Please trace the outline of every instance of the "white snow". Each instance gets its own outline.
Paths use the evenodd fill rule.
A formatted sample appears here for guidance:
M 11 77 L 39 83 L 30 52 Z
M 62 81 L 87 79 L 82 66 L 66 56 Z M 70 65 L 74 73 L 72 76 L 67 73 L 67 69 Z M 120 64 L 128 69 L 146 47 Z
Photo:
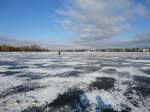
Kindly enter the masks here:
M 115 53 L 111 52 L 99 53 L 95 52 L 93 53 L 89 52 L 79 53 L 64 53 L 63 51 L 59 57 L 56 51 L 51 53 L 0 53 L 0 68 L 0 72 L 5 72 L 9 71 L 14 72 L 22 72 L 20 73 L 15 73 L 14 75 L 2 76 L 6 74 L 0 74 L 0 94 L 8 89 L 21 85 L 28 84 L 36 83 L 40 86 L 44 86 L 45 87 L 22 93 L 23 92 L 8 95 L 4 98 L 0 98 L 0 112 L 8 112 L 12 111 L 19 112 L 24 109 L 31 105 L 35 105 L 39 106 L 45 104 L 46 102 L 50 103 L 57 98 L 58 94 L 66 92 L 69 88 L 73 88 L 77 87 L 83 90 L 89 99 L 92 106 L 94 112 L 96 101 L 95 97 L 98 95 L 101 96 L 105 103 L 111 105 L 113 109 L 120 111 L 125 108 L 121 105 L 123 104 L 131 108 L 133 112 L 148 112 L 150 108 L 150 98 L 146 97 L 140 102 L 139 97 L 136 93 L 136 91 L 131 94 L 133 98 L 139 105 L 139 107 L 134 106 L 127 98 L 124 94 L 126 93 L 130 86 L 135 86 L 133 78 L 137 76 L 150 78 L 150 76 L 148 73 L 144 73 L 142 70 L 150 70 L 150 53 Z M 97 77 L 106 77 L 115 78 L 114 89 L 108 90 L 101 89 L 101 90 L 96 89 L 91 91 L 88 88 L 91 83 L 94 82 Z M 24 74 L 39 76 L 48 76 L 43 78 L 34 80 L 34 79 L 29 80 L 25 77 L 17 77 Z M 77 71 L 82 72 L 75 76 L 61 77 L 57 74 L 67 73 L 65 72 Z M 86 66 L 92 69 L 94 67 L 99 67 L 99 69 L 94 70 L 89 73 L 85 71 Z M 9 65 L 5 63 L 1 63 L 2 61 L 6 61 L 12 63 L 14 62 L 18 65 Z M 8 68 L 12 67 L 20 67 L 23 66 L 28 67 L 26 68 L 16 69 L 18 68 L 10 69 Z M 109 69 L 114 69 L 113 74 L 102 71 L 111 70 Z M 75 68 L 81 65 L 81 70 Z M 20 103 L 15 102 L 20 99 Z M 128 75 L 124 75 L 124 73 L 129 73 Z M 140 63 L 139 67 L 135 66 Z M 52 68 L 51 65 L 57 66 Z M 41 64 L 43 66 L 37 66 Z

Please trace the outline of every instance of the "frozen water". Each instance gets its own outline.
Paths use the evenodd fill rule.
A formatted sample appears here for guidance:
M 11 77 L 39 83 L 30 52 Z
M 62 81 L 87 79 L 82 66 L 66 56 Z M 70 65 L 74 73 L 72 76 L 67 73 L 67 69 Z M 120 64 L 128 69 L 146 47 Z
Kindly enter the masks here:
M 126 53 L 128 52 L 120 53 L 113 53 L 108 52 L 98 53 L 94 52 L 92 53 L 86 52 L 78 53 L 70 52 L 66 53 L 62 53 L 59 57 L 56 52 L 51 52 L 49 53 L 0 53 L 0 112 L 70 112 L 72 107 L 78 103 L 80 98 L 80 95 L 84 93 L 89 100 L 89 105 L 87 110 L 90 112 L 95 112 L 96 104 L 96 96 L 100 96 L 106 104 L 110 104 L 113 112 L 150 112 L 150 53 Z

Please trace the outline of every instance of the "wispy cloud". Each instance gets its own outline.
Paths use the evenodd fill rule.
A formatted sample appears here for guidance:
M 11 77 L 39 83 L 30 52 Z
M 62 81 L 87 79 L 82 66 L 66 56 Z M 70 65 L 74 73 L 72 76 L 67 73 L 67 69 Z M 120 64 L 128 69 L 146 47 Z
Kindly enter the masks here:
M 17 39 L 12 37 L 0 36 L 0 45 L 4 44 L 8 45 L 19 46 L 28 46 L 36 44 L 34 45 L 40 45 L 40 43 L 33 41 L 17 40 L 19 39 Z
M 47 48 L 51 50 L 67 49 L 76 48 L 76 46 L 71 45 L 73 44 L 68 44 L 60 43 L 57 41 L 51 40 L 47 42 L 32 41 L 30 40 L 31 41 L 27 40 L 19 40 L 15 38 L 12 37 L 0 36 L 0 45 L 6 44 L 7 45 L 18 46 L 16 47 L 20 46 L 18 47 L 23 46 L 25 46 L 38 45 L 44 48 Z
M 125 47 L 150 47 L 150 30 L 146 31 L 145 31 L 138 34 L 132 39 L 126 40 L 127 41 L 122 41 L 115 44 L 115 45 Z
M 135 17 L 139 16 L 144 17 L 148 17 L 149 15 L 147 7 L 145 7 L 145 5 L 133 2 L 135 1 L 133 0 L 83 0 L 75 0 L 68 2 L 69 5 L 63 8 L 65 9 L 62 10 L 57 10 L 57 14 L 58 14 L 64 17 L 64 18 L 61 22 L 65 29 L 70 30 L 75 35 L 75 39 L 74 44 L 83 46 L 88 47 L 100 47 L 104 46 L 106 47 L 110 45 L 114 45 L 115 47 L 114 43 L 115 43 L 112 38 L 117 35 L 121 34 L 122 32 L 126 32 L 132 29 L 131 22 Z
M 150 30 L 146 31 L 139 33 L 135 36 L 130 39 L 131 38 L 123 40 L 117 40 L 119 41 L 110 39 L 104 39 L 101 41 L 95 41 L 94 43 L 90 43 L 89 40 L 82 42 L 82 45 L 87 47 L 90 46 L 94 48 L 130 48 L 145 47 L 150 47 Z

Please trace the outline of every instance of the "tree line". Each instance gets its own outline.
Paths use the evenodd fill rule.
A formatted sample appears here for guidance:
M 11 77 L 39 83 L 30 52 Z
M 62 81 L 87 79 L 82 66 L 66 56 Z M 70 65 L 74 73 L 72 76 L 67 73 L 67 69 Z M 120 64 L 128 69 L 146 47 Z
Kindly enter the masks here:
M 84 52 L 88 51 L 93 52 L 150 52 L 150 48 L 146 47 L 144 48 L 113 48 L 99 49 L 100 48 L 96 49 L 72 49 L 60 50 L 58 51 L 65 52 Z M 36 45 L 27 46 L 17 47 L 9 45 L 7 45 L 3 44 L 5 45 L 0 45 L 0 52 L 46 52 L 50 51 L 52 52 L 56 52 L 59 50 L 49 50 L 45 48 L 41 48 L 40 46 Z
M 101 48 L 95 49 L 72 49 L 68 50 L 70 49 L 66 50 L 59 50 L 62 52 L 88 52 L 86 51 L 93 52 L 150 52 L 150 48 L 146 47 L 144 48 L 111 48 L 99 49 Z
M 27 46 L 17 47 L 9 45 L 0 45 L 0 52 L 45 52 L 50 50 L 43 48 L 39 47 L 41 46 L 35 45 Z

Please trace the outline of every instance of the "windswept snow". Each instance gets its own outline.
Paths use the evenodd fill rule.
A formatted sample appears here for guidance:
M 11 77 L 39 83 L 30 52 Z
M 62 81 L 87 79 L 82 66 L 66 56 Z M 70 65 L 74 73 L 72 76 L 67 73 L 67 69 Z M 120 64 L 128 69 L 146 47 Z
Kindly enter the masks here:
M 0 112 L 25 112 L 26 109 L 29 112 L 33 111 L 35 107 L 39 109 L 40 112 L 58 112 L 62 110 L 69 111 L 69 106 L 71 106 L 75 99 L 79 94 L 84 92 L 88 98 L 90 102 L 90 112 L 95 112 L 96 104 L 96 96 L 101 96 L 105 103 L 111 106 L 113 110 L 120 112 L 150 112 L 150 53 L 111 53 L 107 52 L 103 53 L 97 53 L 95 52 L 91 53 L 87 52 L 77 53 L 70 52 L 66 53 L 61 53 L 61 56 L 59 56 L 54 52 L 52 53 L 0 53 Z

